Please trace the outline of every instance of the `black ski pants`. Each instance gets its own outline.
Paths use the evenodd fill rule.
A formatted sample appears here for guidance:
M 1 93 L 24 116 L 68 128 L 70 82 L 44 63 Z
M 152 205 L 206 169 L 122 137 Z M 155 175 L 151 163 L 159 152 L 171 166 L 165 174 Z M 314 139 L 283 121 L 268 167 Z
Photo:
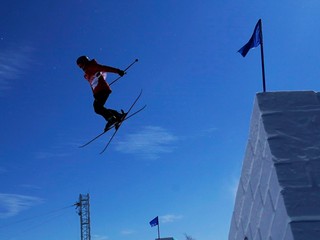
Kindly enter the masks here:
M 120 114 L 118 112 L 112 109 L 108 109 L 104 107 L 105 104 L 111 92 L 101 92 L 94 94 L 94 100 L 93 105 L 95 113 L 100 115 L 107 121 L 114 116 L 116 117 Z

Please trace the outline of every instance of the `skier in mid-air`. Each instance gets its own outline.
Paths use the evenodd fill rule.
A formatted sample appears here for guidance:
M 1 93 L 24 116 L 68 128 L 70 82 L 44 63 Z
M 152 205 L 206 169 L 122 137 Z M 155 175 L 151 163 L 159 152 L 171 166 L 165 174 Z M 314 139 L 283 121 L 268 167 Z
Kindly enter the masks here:
M 122 110 L 122 113 L 112 109 L 108 109 L 104 107 L 107 100 L 112 91 L 109 85 L 106 81 L 106 76 L 108 72 L 117 74 L 122 77 L 125 73 L 124 71 L 116 68 L 99 64 L 95 59 L 90 60 L 87 56 L 80 56 L 76 62 L 79 67 L 85 72 L 84 78 L 90 83 L 91 88 L 93 92 L 94 100 L 93 105 L 95 113 L 101 115 L 107 122 L 104 130 L 106 131 L 114 124 L 120 122 L 125 113 Z

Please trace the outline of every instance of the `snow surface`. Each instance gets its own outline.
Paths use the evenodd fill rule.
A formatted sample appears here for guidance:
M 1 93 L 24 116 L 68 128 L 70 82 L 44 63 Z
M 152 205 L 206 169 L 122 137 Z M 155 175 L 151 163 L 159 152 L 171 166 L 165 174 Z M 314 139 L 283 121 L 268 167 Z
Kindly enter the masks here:
M 320 94 L 312 91 L 302 91 L 298 92 L 277 92 L 257 93 L 251 120 L 249 137 L 235 204 L 229 235 L 229 240 L 258 239 L 265 240 L 269 239 L 280 240 L 284 239 L 307 240 L 320 239 Z

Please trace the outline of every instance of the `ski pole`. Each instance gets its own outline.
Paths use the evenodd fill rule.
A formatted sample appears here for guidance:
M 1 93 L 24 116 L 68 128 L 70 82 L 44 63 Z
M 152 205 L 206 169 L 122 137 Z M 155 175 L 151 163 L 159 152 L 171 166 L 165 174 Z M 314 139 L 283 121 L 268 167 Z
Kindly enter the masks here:
M 138 62 L 138 59 L 135 59 L 128 67 L 124 69 L 124 74 L 126 74 L 126 71 L 133 65 L 137 62 Z M 114 80 L 109 84 L 110 86 L 120 79 L 122 76 L 120 76 Z

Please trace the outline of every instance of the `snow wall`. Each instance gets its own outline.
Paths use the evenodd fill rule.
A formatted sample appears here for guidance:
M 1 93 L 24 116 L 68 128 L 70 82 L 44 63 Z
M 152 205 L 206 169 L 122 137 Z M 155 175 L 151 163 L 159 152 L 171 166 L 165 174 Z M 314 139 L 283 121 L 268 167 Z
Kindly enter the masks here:
M 320 93 L 309 91 L 300 91 L 298 92 L 276 92 L 258 93 L 255 99 L 250 128 L 249 136 L 235 203 L 228 240 L 320 240 Z

